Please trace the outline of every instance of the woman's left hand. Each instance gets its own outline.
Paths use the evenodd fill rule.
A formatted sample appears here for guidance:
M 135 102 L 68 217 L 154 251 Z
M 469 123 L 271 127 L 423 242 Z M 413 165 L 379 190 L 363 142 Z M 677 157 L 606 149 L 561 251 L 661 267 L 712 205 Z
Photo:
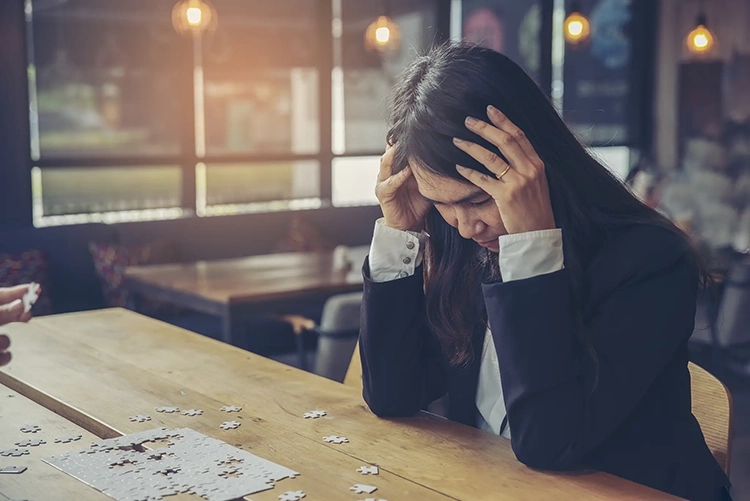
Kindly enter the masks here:
M 509 161 L 510 166 L 498 156 L 481 146 L 471 142 L 454 138 L 454 144 L 481 163 L 491 172 L 495 174 L 495 178 L 469 168 L 457 166 L 458 172 L 469 181 L 489 194 L 495 200 L 505 227 L 509 234 L 556 228 L 550 200 L 544 164 L 523 132 L 508 119 L 504 114 L 490 105 L 487 113 L 492 124 L 468 116 L 466 120 L 467 128 L 496 146 Z

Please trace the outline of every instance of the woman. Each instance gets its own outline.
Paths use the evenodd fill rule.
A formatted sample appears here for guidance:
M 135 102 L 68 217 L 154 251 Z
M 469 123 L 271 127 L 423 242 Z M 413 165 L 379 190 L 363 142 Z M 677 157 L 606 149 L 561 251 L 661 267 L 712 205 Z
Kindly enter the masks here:
M 639 201 L 582 147 L 535 84 L 518 66 L 499 53 L 478 47 L 444 46 L 417 60 L 403 75 L 393 97 L 387 153 L 383 156 L 376 191 L 384 216 L 377 224 L 365 273 L 365 289 L 360 340 L 365 399 L 373 412 L 382 417 L 410 416 L 447 393 L 449 418 L 509 437 L 517 458 L 531 467 L 551 470 L 598 469 L 690 499 L 727 499 L 728 480 L 708 449 L 698 424 L 691 413 L 687 341 L 692 331 L 700 273 L 696 258 L 684 234 L 662 216 Z

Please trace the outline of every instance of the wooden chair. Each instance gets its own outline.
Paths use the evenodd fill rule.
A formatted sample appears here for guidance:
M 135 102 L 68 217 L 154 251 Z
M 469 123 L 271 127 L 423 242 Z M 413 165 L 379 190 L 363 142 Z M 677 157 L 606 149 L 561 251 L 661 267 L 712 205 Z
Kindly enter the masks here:
M 714 376 L 691 362 L 689 366 L 691 381 L 692 411 L 698 422 L 704 435 L 708 447 L 724 471 L 729 475 L 731 454 L 730 446 L 732 417 L 731 395 L 726 387 Z M 343 384 L 362 390 L 362 370 L 358 344 L 357 343 Z
M 362 380 L 362 369 L 358 343 L 357 343 L 354 350 L 350 363 L 343 382 L 346 385 L 361 390 L 363 385 Z
M 689 366 L 691 381 L 692 411 L 698 422 L 704 435 L 707 444 L 712 453 L 725 472 L 729 475 L 731 454 L 730 443 L 731 437 L 732 415 L 731 395 L 726 387 L 714 376 L 702 368 L 690 362 Z

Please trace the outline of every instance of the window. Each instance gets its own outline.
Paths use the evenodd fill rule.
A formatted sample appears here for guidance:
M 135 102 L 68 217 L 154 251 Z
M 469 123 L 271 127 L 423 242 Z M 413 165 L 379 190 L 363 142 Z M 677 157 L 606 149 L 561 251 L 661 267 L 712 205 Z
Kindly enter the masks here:
M 438 2 L 433 0 L 411 0 L 407 2 L 390 2 L 391 14 L 401 32 L 401 47 L 398 53 L 386 57 L 367 51 L 364 44 L 364 37 L 367 26 L 383 13 L 383 4 L 379 2 L 365 2 L 357 0 L 334 0 L 334 16 L 339 15 L 341 30 L 335 39 L 334 102 L 338 106 L 334 115 L 334 152 L 338 154 L 356 154 L 380 152 L 384 150 L 387 129 L 385 119 L 387 97 L 399 74 L 420 54 L 425 52 L 438 37 L 436 27 Z
M 181 203 L 182 173 L 179 166 L 147 166 L 32 169 L 32 177 L 34 224 L 39 226 L 93 222 L 114 222 L 143 219 L 162 219 L 182 216 Z
M 202 47 L 206 148 L 207 155 L 237 154 L 315 154 L 319 152 L 318 71 L 319 50 L 320 44 L 318 2 L 314 0 L 275 0 L 271 2 L 250 2 L 238 0 L 218 0 L 215 5 L 220 14 L 221 24 L 216 33 L 206 39 Z
M 501 52 L 521 66 L 525 71 L 539 82 L 541 65 L 541 40 L 540 36 L 542 16 L 540 0 L 462 0 L 462 16 L 461 31 L 463 39 Z
M 385 57 L 365 50 L 364 29 L 384 12 L 385 4 L 360 0 L 276 0 L 272 2 L 249 2 L 242 0 L 212 0 L 220 18 L 216 31 L 194 40 L 177 34 L 170 21 L 174 0 L 68 0 L 64 1 L 26 0 L 31 142 L 29 152 L 35 225 L 214 215 L 317 207 L 331 203 L 337 206 L 374 204 L 374 180 L 386 136 L 385 100 L 400 71 L 438 39 L 438 0 L 389 1 L 390 14 L 401 29 L 401 51 Z
M 375 186 L 380 164 L 380 156 L 366 156 L 364 157 L 340 157 L 334 158 L 332 166 L 332 202 L 334 206 L 352 206 L 378 204 L 375 194 Z
M 320 205 L 320 184 L 319 163 L 314 160 L 278 162 L 256 164 L 199 164 L 197 171 L 197 180 L 204 188 L 198 192 L 205 193 L 205 200 L 199 199 L 197 203 L 199 214 L 209 215 L 264 211 L 277 209 L 308 208 Z
M 365 2 L 357 0 L 334 0 L 334 68 L 332 78 L 333 103 L 332 120 L 333 131 L 332 148 L 335 156 L 332 163 L 332 205 L 337 206 L 348 206 L 378 204 L 374 191 L 380 156 L 384 150 L 387 132 L 386 115 L 387 97 L 399 74 L 419 55 L 427 51 L 432 44 L 440 41 L 437 24 L 439 2 L 432 0 L 413 0 L 389 3 L 390 13 L 401 32 L 401 48 L 397 53 L 383 56 L 367 51 L 364 44 L 364 37 L 367 26 L 384 13 L 382 2 Z
M 164 9 L 165 4 L 141 1 L 117 2 L 90 0 L 70 0 L 66 2 L 32 2 L 33 9 L 27 23 L 29 46 L 29 71 L 32 117 L 32 156 L 34 160 L 62 157 L 176 155 L 179 151 L 179 124 L 187 118 L 179 100 L 186 84 L 178 73 L 185 42 L 178 38 L 171 27 L 168 7 Z

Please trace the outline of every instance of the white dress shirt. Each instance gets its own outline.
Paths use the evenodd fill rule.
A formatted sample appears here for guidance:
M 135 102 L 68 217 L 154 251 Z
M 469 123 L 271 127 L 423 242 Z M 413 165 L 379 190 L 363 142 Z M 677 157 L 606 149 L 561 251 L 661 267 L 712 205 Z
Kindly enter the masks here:
M 525 279 L 557 271 L 563 268 L 562 232 L 558 229 L 499 236 L 499 250 L 498 257 L 501 274 L 504 282 Z M 384 282 L 412 276 L 423 259 L 424 247 L 428 237 L 424 232 L 419 233 L 397 230 L 385 225 L 381 219 L 376 224 L 369 254 L 370 278 L 375 282 Z M 496 348 L 489 328 L 484 339 L 475 404 L 479 412 L 478 425 L 483 430 L 499 434 L 506 413 Z M 510 439 L 510 429 L 507 425 L 501 435 Z

